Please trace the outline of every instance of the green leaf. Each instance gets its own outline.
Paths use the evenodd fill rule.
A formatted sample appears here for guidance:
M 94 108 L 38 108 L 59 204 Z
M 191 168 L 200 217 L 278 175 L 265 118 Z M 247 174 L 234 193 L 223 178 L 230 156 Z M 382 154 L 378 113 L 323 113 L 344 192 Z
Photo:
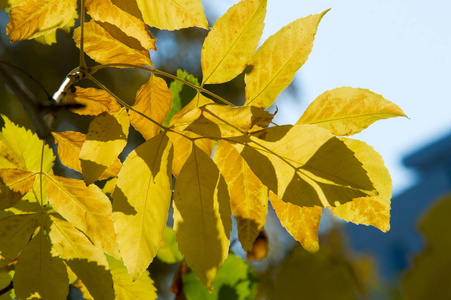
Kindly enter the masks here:
M 163 234 L 163 238 L 159 249 L 157 253 L 157 258 L 165 263 L 170 264 L 179 263 L 177 262 L 182 262 L 184 258 L 178 249 L 178 244 L 176 240 L 176 235 L 173 229 L 167 226 L 166 226 Z

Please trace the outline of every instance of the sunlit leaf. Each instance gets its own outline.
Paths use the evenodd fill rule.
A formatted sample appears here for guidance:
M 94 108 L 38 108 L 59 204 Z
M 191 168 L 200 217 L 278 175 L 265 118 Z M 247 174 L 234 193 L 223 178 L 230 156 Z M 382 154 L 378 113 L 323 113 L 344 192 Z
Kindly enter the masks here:
M 210 158 L 198 146 L 193 146 L 191 153 L 177 178 L 174 193 L 174 226 L 180 251 L 185 257 L 186 262 L 196 273 L 208 290 L 212 291 L 212 282 L 228 253 L 230 232 L 232 228 L 231 215 L 227 186 L 217 167 Z
M 58 31 L 53 31 L 51 32 L 40 36 L 35 38 L 34 41 L 47 45 L 51 45 L 57 42 L 56 38 L 57 32 Z M 77 11 L 74 11 L 74 13 L 70 21 L 60 28 L 61 29 L 66 32 L 69 33 L 71 29 L 75 24 L 75 20 L 79 17 Z
M 155 40 L 144 22 L 140 20 L 131 14 L 123 10 L 116 5 L 115 4 L 116 1 L 106 0 L 86 0 L 85 3 L 88 12 L 93 19 L 99 22 L 106 22 L 114 25 L 121 29 L 124 33 L 140 42 L 140 43 L 144 49 L 151 49 L 156 50 L 155 45 Z
M 113 197 L 114 220 L 119 248 L 124 262 L 133 280 L 137 279 L 152 261 L 156 254 L 161 241 L 166 223 L 172 192 L 172 181 L 171 168 L 173 152 L 172 144 L 166 135 L 162 133 L 144 143 L 129 154 L 119 174 Z
M 131 107 L 160 124 L 163 124 L 170 109 L 172 104 L 172 93 L 168 88 L 166 82 L 161 78 L 151 75 L 150 79 L 141 87 L 137 93 L 135 104 Z M 132 110 L 130 110 L 130 124 L 147 140 L 157 135 L 160 131 L 161 127 Z
M 37 173 L 33 172 L 27 171 L 19 169 L 0 169 L 0 209 L 5 209 L 11 207 L 17 203 L 24 195 L 30 191 L 34 184 Z
M 252 249 L 253 243 L 266 222 L 268 195 L 268 188 L 258 179 L 238 152 L 234 149 L 232 145 L 224 141 L 220 141 L 215 150 L 213 159 L 227 183 L 230 199 L 231 210 L 237 222 L 238 232 L 239 239 L 244 250 L 249 251 Z
M 178 249 L 178 244 L 176 240 L 176 235 L 171 227 L 166 226 L 163 234 L 163 238 L 159 250 L 158 248 L 157 257 L 158 259 L 168 264 L 172 264 L 182 262 L 184 257 L 183 256 Z
M 372 197 L 357 198 L 352 201 L 336 207 L 330 207 L 333 213 L 338 217 L 356 224 L 372 225 L 386 233 L 390 228 L 390 200 L 392 196 L 392 181 L 388 170 L 385 166 L 382 157 L 374 149 L 363 142 L 345 138 L 341 138 L 348 148 L 354 152 L 356 157 L 362 164 L 379 195 Z
M 281 200 L 278 196 L 271 192 L 270 191 L 269 198 L 274 209 L 282 225 L 293 237 L 295 239 L 300 242 L 304 249 L 310 252 L 317 252 L 319 248 L 318 239 L 318 231 L 322 213 L 322 208 L 318 206 L 308 207 L 303 207 Z
M 201 61 L 203 77 L 203 84 L 220 83 L 226 82 L 234 78 L 242 72 L 255 52 L 263 30 L 266 11 L 267 0 L 243 0 L 233 6 L 221 17 L 217 20 L 208 35 L 203 45 L 202 52 Z
M 0 268 L 5 267 L 10 261 L 14 260 L 27 244 L 29 242 L 30 238 L 37 226 L 37 214 L 24 214 L 22 215 L 13 215 L 0 219 Z
M 94 60 L 101 64 L 121 63 L 137 65 L 146 65 L 153 66 L 148 51 L 146 50 L 135 49 L 128 46 L 113 37 L 110 33 L 97 23 L 92 20 L 84 24 L 84 51 Z M 78 47 L 80 47 L 80 26 L 74 32 L 74 39 Z
M 122 151 L 126 145 L 129 129 L 129 117 L 126 109 L 124 108 L 113 114 L 107 113 L 103 113 L 96 117 L 90 124 L 86 140 L 81 149 L 80 156 L 83 177 L 86 183 L 89 184 L 97 180 L 100 176 L 115 160 Z
M 63 99 L 63 103 L 68 104 L 80 104 L 86 106 L 82 108 L 71 109 L 71 111 L 80 115 L 92 115 L 96 116 L 104 112 L 114 112 L 118 111 L 121 107 L 117 102 L 115 98 L 113 97 L 107 92 L 103 90 L 94 88 L 82 88 L 77 86 L 73 92 L 69 90 L 66 95 Z
M 76 7 L 76 0 L 27 0 L 15 6 L 13 6 L 9 14 L 10 16 L 10 21 L 6 29 L 12 43 L 22 40 L 31 39 L 39 36 L 47 34 L 65 26 L 73 17 Z
M 296 124 L 313 124 L 330 130 L 333 134 L 341 136 L 348 136 L 359 132 L 366 128 L 377 120 L 390 118 L 400 116 L 406 116 L 399 107 L 381 96 L 366 89 L 346 87 L 341 87 L 325 92 L 312 102 L 301 117 Z
M 252 57 L 250 64 L 253 67 L 251 72 L 245 75 L 246 89 L 245 87 L 246 99 L 245 104 L 266 108 L 270 106 L 281 92 L 291 83 L 297 71 L 306 61 L 312 49 L 314 37 L 316 33 L 318 24 L 323 16 L 327 11 L 322 13 L 305 17 L 297 20 L 284 27 L 275 34 L 268 38 Z
M 93 184 L 86 186 L 84 182 L 80 180 L 73 179 L 50 175 L 46 175 L 46 190 L 48 197 L 50 203 L 54 209 L 88 236 L 94 245 L 100 249 L 116 257 L 119 257 L 116 242 L 116 237 L 112 217 L 112 209 L 110 201 L 106 195 L 97 186 Z
M 172 30 L 196 26 L 197 27 L 208 29 L 208 22 L 203 12 L 203 8 L 201 4 L 201 0 L 136 0 L 137 4 L 141 11 L 144 21 L 151 26 L 161 29 Z
M 52 256 L 51 251 L 51 243 L 48 236 L 44 235 L 43 229 L 41 229 L 25 248 L 21 254 L 15 267 L 14 284 L 14 288 L 18 299 L 65 299 L 68 294 L 68 278 L 65 265 L 59 257 Z

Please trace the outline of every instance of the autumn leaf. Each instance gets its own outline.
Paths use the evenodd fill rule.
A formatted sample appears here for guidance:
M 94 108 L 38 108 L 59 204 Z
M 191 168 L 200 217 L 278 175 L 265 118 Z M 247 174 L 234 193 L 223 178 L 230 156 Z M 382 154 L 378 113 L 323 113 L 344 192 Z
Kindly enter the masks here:
M 213 159 L 219 169 L 227 184 L 230 197 L 230 202 L 231 210 L 237 222 L 238 232 L 238 236 L 242 246 L 245 251 L 250 251 L 256 238 L 262 229 L 266 221 L 266 216 L 268 209 L 267 205 L 268 199 L 268 188 L 264 185 L 261 182 L 238 152 L 234 149 L 232 145 L 224 141 L 220 141 L 215 150 Z
M 19 169 L 0 169 L 0 209 L 5 209 L 13 206 L 27 193 L 31 190 L 34 184 L 37 173 Z
M 114 112 L 118 111 L 121 107 L 117 102 L 115 98 L 111 96 L 108 92 L 100 89 L 90 88 L 83 88 L 77 86 L 73 92 L 70 90 L 68 91 L 66 96 L 63 98 L 62 102 L 66 104 L 80 104 L 85 106 L 83 108 L 71 109 L 71 111 L 77 114 L 82 115 L 89 115 L 96 116 L 104 112 Z
M 84 52 L 100 64 L 109 64 L 118 63 L 138 65 L 138 66 L 145 65 L 153 66 L 148 51 L 144 49 L 136 49 L 128 46 L 115 38 L 105 29 L 98 23 L 93 20 L 84 24 Z M 74 30 L 74 39 L 78 47 L 80 47 L 80 27 Z
M 201 4 L 201 0 L 136 0 L 139 8 L 141 10 L 144 21 L 151 26 L 161 29 L 172 30 L 191 27 L 198 27 L 208 29 L 208 22 L 203 12 L 203 8 Z
M 68 282 L 68 277 L 65 266 L 61 258 L 51 255 L 51 243 L 48 237 L 44 233 L 42 227 L 39 232 L 30 242 L 21 253 L 15 268 L 15 274 L 13 280 L 15 292 L 18 299 L 63 299 L 67 297 L 69 291 Z
M 113 114 L 107 113 L 103 113 L 96 117 L 90 124 L 86 140 L 81 149 L 80 154 L 83 178 L 88 185 L 96 181 L 99 177 L 109 166 L 113 164 L 115 160 L 122 151 L 126 145 L 129 131 L 129 117 L 126 109 L 124 108 Z
M 252 67 L 252 71 L 244 76 L 246 85 L 245 92 L 246 96 L 245 105 L 251 105 L 259 107 L 266 108 L 270 106 L 281 92 L 291 83 L 297 71 L 306 61 L 312 49 L 314 37 L 316 33 L 319 22 L 327 11 L 322 13 L 308 16 L 297 20 L 284 27 L 275 34 L 268 38 L 260 48 L 256 52 L 249 63 Z
M 407 117 L 399 107 L 381 96 L 366 89 L 346 87 L 341 87 L 325 92 L 312 102 L 301 117 L 296 124 L 313 124 L 329 130 L 334 134 L 340 136 L 346 136 L 358 133 L 373 123 L 378 120 L 401 116 Z
M 162 240 L 159 248 L 157 252 L 157 258 L 163 262 L 168 264 L 172 264 L 182 262 L 184 258 L 178 249 L 178 244 L 176 240 L 176 235 L 174 231 L 171 227 L 166 226 L 164 231 Z
M 141 87 L 137 93 L 135 102 L 130 111 L 130 124 L 147 140 L 155 136 L 160 132 L 161 128 L 153 122 L 143 117 L 144 115 L 150 118 L 159 124 L 163 124 L 170 109 L 172 104 L 172 93 L 168 88 L 166 82 L 161 78 L 151 75 L 150 79 Z M 138 111 L 142 114 L 137 114 L 134 110 Z
M 230 207 L 227 186 L 217 167 L 210 158 L 197 146 L 193 145 L 191 152 L 177 179 L 174 191 L 174 227 L 180 252 L 184 255 L 187 263 L 196 273 L 210 292 L 213 290 L 212 282 L 219 268 L 227 257 L 229 245 L 229 237 L 232 227 Z
M 161 133 L 138 147 L 129 154 L 119 174 L 113 197 L 113 214 L 119 248 L 124 262 L 132 279 L 136 280 L 150 264 L 155 256 L 159 247 L 166 223 L 172 192 L 172 181 L 171 168 L 173 152 L 172 144 L 166 135 Z
M 12 7 L 10 13 L 10 21 L 7 26 L 6 30 L 11 42 L 16 42 L 22 40 L 31 39 L 53 32 L 57 29 L 63 27 L 72 20 L 76 9 L 76 0 L 26 0 Z
M 229 81 L 241 73 L 245 68 L 255 51 L 263 31 L 267 0 L 243 0 L 230 8 L 223 16 L 218 19 L 206 38 L 202 49 L 201 62 L 203 77 L 203 84 L 220 83 Z

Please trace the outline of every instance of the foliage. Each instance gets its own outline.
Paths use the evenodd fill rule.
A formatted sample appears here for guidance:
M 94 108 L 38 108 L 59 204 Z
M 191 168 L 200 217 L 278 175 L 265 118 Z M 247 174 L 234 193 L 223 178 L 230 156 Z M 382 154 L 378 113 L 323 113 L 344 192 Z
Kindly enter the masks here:
M 34 134 L 14 124 L 4 115 L 5 126 L 0 137 L 0 205 L 2 209 L 0 233 L 0 264 L 2 274 L 14 268 L 14 289 L 18 298 L 53 296 L 58 299 L 67 297 L 69 283 L 80 288 L 87 298 L 103 299 L 143 297 L 150 299 L 157 297 L 146 270 L 160 249 L 172 198 L 174 214 L 174 229 L 179 250 L 186 262 L 210 293 L 229 278 L 221 279 L 219 269 L 233 271 L 245 262 L 228 263 L 226 259 L 240 260 L 229 254 L 232 215 L 237 219 L 239 239 L 244 249 L 249 251 L 264 226 L 269 198 L 285 228 L 310 252 L 318 251 L 318 228 L 323 207 L 330 208 L 336 216 L 358 224 L 373 225 L 384 231 L 389 230 L 389 220 L 391 179 L 380 156 L 365 143 L 344 137 L 361 131 L 377 120 L 404 115 L 401 109 L 381 96 L 364 89 L 345 87 L 326 92 L 314 101 L 295 125 L 278 125 L 271 122 L 274 115 L 265 110 L 290 83 L 311 52 L 318 25 L 327 11 L 295 20 L 269 38 L 257 49 L 264 25 L 267 0 L 243 0 L 232 7 L 214 24 L 204 42 L 201 59 L 203 78 L 200 84 L 186 74 L 171 75 L 157 69 L 152 62 L 149 50 L 156 50 L 156 41 L 147 26 L 170 30 L 194 26 L 209 29 L 200 0 L 186 0 L 176 5 L 171 1 L 81 0 L 81 26 L 73 30 L 73 38 L 80 51 L 80 65 L 68 74 L 69 84 L 64 83 L 54 97 L 59 108 L 69 105 L 76 114 L 93 116 L 87 132 L 53 132 L 61 162 L 71 169 L 81 172 L 83 180 L 53 175 L 52 170 L 54 156 L 51 149 Z M 51 35 L 73 23 L 77 6 L 76 0 L 10 0 L 5 4 L 10 16 L 7 32 L 12 42 L 40 38 L 41 42 L 54 41 Z M 149 73 L 148 81 L 137 91 L 134 104 L 127 104 L 93 76 L 103 68 L 135 68 Z M 225 83 L 242 73 L 248 66 L 250 71 L 245 73 L 245 104 L 239 108 L 207 89 L 203 85 Z M 127 144 L 130 124 L 147 140 L 129 153 L 123 164 L 118 158 Z M 82 79 L 91 80 L 98 88 L 70 87 Z M 97 184 L 106 178 L 118 178 L 102 191 Z M 85 53 L 100 64 L 87 67 Z M 186 103 L 185 87 L 194 89 L 190 101 Z M 174 79 L 169 88 L 163 77 Z M 92 19 L 85 23 L 85 9 Z M 243 278 L 232 284 L 237 284 L 249 274 L 242 270 Z M 112 195 L 112 203 L 106 194 Z

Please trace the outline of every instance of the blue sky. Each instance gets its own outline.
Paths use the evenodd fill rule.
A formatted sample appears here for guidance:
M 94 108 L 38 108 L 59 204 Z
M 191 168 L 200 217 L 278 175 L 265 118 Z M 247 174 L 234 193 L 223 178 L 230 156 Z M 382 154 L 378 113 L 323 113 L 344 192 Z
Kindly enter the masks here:
M 408 0 L 317 0 L 313 1 L 295 0 L 268 0 L 268 9 L 262 41 L 285 25 L 301 17 L 321 12 L 332 7 L 323 19 L 319 27 L 315 41 L 313 51 L 305 65 L 298 71 L 295 80 L 302 91 L 297 99 L 292 99 L 288 93 L 282 93 L 275 103 L 279 109 L 276 123 L 294 123 L 310 103 L 323 92 L 341 86 L 348 86 L 366 88 L 383 96 L 401 107 L 410 119 L 398 118 L 378 121 L 369 128 L 354 137 L 370 144 L 382 155 L 392 176 L 394 185 L 394 193 L 400 192 L 414 182 L 416 175 L 402 167 L 401 161 L 403 157 L 450 132 L 451 132 L 451 100 L 449 89 L 451 85 L 451 0 L 432 0 L 426 1 Z M 203 5 L 216 9 L 221 15 L 238 0 L 205 0 Z

